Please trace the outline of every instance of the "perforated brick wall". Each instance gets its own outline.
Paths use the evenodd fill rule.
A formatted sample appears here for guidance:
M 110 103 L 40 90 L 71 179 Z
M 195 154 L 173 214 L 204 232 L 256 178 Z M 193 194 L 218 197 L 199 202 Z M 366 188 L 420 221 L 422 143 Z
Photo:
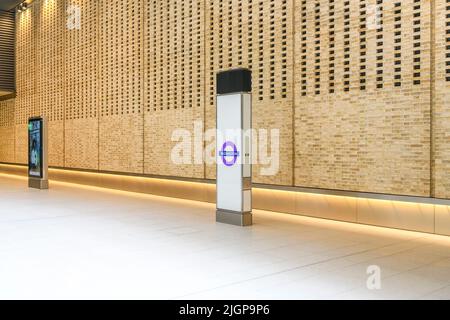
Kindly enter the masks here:
M 0 135 L 1 139 L 0 148 L 0 162 L 12 163 L 15 162 L 15 132 L 14 109 L 15 105 L 13 100 L 9 100 L 5 101 L 0 101 Z
M 37 105 L 36 101 L 37 91 L 37 58 L 36 53 L 37 37 L 36 39 L 38 10 L 33 6 L 33 10 L 28 10 L 16 16 L 16 84 L 17 96 L 15 100 L 14 116 L 15 124 L 15 162 L 20 163 L 27 163 L 27 124 L 28 118 L 37 115 Z
M 261 176 L 259 166 L 254 166 L 254 181 L 262 183 L 450 198 L 449 81 L 449 1 L 411 0 L 248 0 L 188 0 L 184 1 L 104 0 L 36 0 L 31 8 L 17 17 L 17 96 L 1 113 L 0 127 L 9 138 L 13 120 L 13 138 L 1 139 L 2 161 L 26 162 L 26 121 L 31 115 L 46 114 L 50 121 L 50 164 L 74 168 L 202 178 L 214 178 L 216 167 L 197 164 L 176 165 L 171 162 L 172 134 L 175 128 L 193 130 L 194 121 L 199 120 L 206 129 L 215 127 L 215 74 L 219 71 L 236 67 L 247 67 L 253 71 L 253 126 L 258 129 L 280 129 L 280 171 L 274 176 Z M 67 29 L 67 10 L 74 5 L 81 10 L 81 28 Z
M 388 1 L 376 0 L 341 1 L 335 0 L 306 1 L 302 0 L 296 8 L 296 46 L 295 152 L 296 156 L 295 184 L 301 186 L 349 190 L 369 190 L 373 192 L 430 196 L 430 93 L 430 37 L 431 31 L 430 2 L 417 0 Z M 379 24 L 374 23 L 374 14 L 379 14 Z
M 183 1 L 172 0 L 163 2 L 151 1 L 145 4 L 146 29 L 145 40 L 145 120 L 144 124 L 145 140 L 145 173 L 149 174 L 204 178 L 204 164 L 200 163 L 172 163 L 170 145 L 177 142 L 172 142 L 172 134 L 177 128 L 194 131 L 194 121 L 204 122 L 204 61 L 205 57 L 204 36 L 204 19 L 205 15 L 204 2 L 200 0 L 189 0 Z M 192 143 L 191 154 L 193 155 L 195 147 Z
M 436 45 L 435 50 L 434 73 L 435 89 L 433 92 L 434 112 L 433 116 L 434 166 L 434 196 L 440 198 L 450 198 L 450 0 L 435 1 L 435 41 Z
M 68 24 L 65 29 L 65 44 L 64 57 L 65 61 L 64 82 L 65 110 L 65 138 L 64 142 L 65 148 L 65 166 L 75 168 L 98 169 L 98 148 L 99 116 L 98 112 L 99 98 L 99 74 L 98 65 L 100 61 L 98 53 L 98 20 L 99 8 L 96 2 L 88 0 L 67 0 L 65 10 L 69 17 Z
M 99 70 L 99 78 L 100 100 L 99 109 L 100 115 L 99 138 L 99 166 L 100 170 L 143 173 L 143 73 L 143 0 L 130 0 L 125 2 L 120 0 L 112 1 L 100 1 L 99 22 L 100 45 L 98 54 L 100 59 Z

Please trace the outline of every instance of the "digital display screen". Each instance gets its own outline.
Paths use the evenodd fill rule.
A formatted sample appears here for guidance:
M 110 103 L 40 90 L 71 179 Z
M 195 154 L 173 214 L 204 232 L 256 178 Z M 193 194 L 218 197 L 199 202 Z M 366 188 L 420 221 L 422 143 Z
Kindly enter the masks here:
M 28 126 L 28 131 L 29 155 L 29 176 L 32 177 L 43 178 L 43 152 L 42 148 L 43 122 L 41 118 L 37 118 L 35 119 L 30 119 Z

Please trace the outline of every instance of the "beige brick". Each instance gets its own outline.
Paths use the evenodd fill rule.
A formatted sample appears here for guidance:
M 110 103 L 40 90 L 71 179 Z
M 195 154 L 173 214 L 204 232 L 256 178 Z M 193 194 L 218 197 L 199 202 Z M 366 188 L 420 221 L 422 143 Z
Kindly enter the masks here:
M 99 137 L 99 117 L 98 113 L 99 103 L 99 67 L 98 44 L 99 40 L 97 36 L 99 28 L 98 24 L 99 10 L 98 3 L 90 0 L 67 0 L 66 5 L 66 10 L 74 7 L 80 10 L 81 19 L 79 28 L 75 25 L 64 29 L 65 43 L 64 57 L 65 61 L 64 69 L 65 120 L 64 124 L 65 166 L 70 168 L 87 169 L 98 169 Z
M 14 119 L 15 115 L 15 100 L 8 100 L 6 101 L 0 101 L 0 162 L 13 163 L 15 162 L 15 123 Z
M 347 6 L 344 1 L 309 1 L 297 6 L 296 19 L 295 140 L 295 184 L 299 186 L 346 190 L 430 196 L 430 81 L 425 77 L 430 71 L 430 18 L 428 1 L 419 1 L 420 10 L 414 10 L 413 0 L 383 2 L 383 30 L 369 29 L 359 20 L 367 17 L 368 11 L 362 9 L 360 5 L 374 5 L 376 1 L 349 1 Z M 420 72 L 424 77 L 420 84 L 414 84 L 413 57 L 421 57 Z M 413 43 L 420 43 L 421 54 L 414 55 Z M 412 14 L 421 13 L 420 19 L 412 19 Z M 412 20 L 419 20 L 419 24 L 414 26 Z M 378 88 L 377 83 L 382 83 L 384 88 Z M 420 36 L 420 41 L 414 40 L 414 36 Z M 420 31 L 413 31 L 414 27 L 420 27 Z M 395 80 L 396 75 L 402 76 L 400 80 Z M 395 3 L 401 3 L 401 7 L 395 7 Z M 377 77 L 382 77 L 383 81 L 377 81 Z M 401 15 L 395 12 L 401 8 Z M 394 86 L 397 81 L 402 86 Z
M 178 129 L 193 131 L 195 121 L 204 122 L 204 98 L 205 94 L 204 63 L 205 50 L 204 41 L 204 10 L 203 1 L 195 0 L 178 1 L 172 0 L 161 2 L 145 2 L 146 27 L 145 42 L 145 115 L 144 128 L 145 174 L 199 178 L 204 178 L 204 164 L 197 164 L 175 165 L 171 159 L 171 151 L 176 143 L 171 141 L 172 133 Z
M 433 109 L 433 123 L 434 161 L 433 165 L 434 179 L 434 196 L 440 198 L 450 198 L 450 52 L 449 47 L 450 43 L 449 39 L 450 35 L 450 21 L 449 14 L 450 16 L 449 4 L 444 1 L 435 1 L 435 41 L 436 45 L 435 49 L 434 72 L 435 88 L 434 86 L 433 97 L 434 102 Z
M 410 195 L 450 198 L 450 121 L 447 36 L 448 10 L 444 1 L 416 0 L 383 1 L 383 30 L 367 30 L 364 19 L 370 19 L 368 6 L 376 4 L 376 0 L 323 0 L 269 0 L 248 2 L 235 0 L 217 1 L 194 0 L 154 2 L 141 0 L 57 0 L 51 1 L 35 0 L 29 10 L 17 15 L 17 99 L 0 103 L 0 158 L 20 163 L 27 162 L 27 121 L 30 116 L 45 115 L 49 118 L 50 164 L 54 166 L 200 178 L 215 178 L 215 166 L 190 165 L 176 166 L 170 160 L 172 130 L 179 128 L 192 129 L 194 120 L 202 120 L 206 129 L 215 127 L 215 75 L 219 71 L 235 67 L 247 67 L 253 70 L 253 126 L 258 129 L 280 129 L 280 172 L 274 176 L 259 176 L 259 166 L 254 167 L 254 181 L 263 183 Z M 81 8 L 81 29 L 66 29 L 66 10 L 70 4 Z M 432 57 L 431 34 L 437 43 Z M 431 86 L 431 71 L 435 82 Z

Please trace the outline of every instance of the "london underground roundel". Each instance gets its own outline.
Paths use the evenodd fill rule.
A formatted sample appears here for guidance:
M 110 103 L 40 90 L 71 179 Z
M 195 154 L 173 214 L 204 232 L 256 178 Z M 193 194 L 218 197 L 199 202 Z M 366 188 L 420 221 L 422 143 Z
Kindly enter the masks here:
M 223 145 L 219 153 L 219 154 L 224 165 L 230 167 L 236 164 L 237 160 L 239 156 L 239 150 L 238 152 L 237 147 L 234 142 L 228 141 L 223 144 Z

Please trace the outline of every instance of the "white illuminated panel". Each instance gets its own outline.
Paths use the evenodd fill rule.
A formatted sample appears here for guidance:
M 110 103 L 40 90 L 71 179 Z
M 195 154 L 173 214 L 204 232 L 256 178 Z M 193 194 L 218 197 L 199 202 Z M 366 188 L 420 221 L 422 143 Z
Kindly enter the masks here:
M 234 94 L 230 95 L 217 96 L 217 128 L 218 132 L 217 145 L 217 208 L 223 210 L 241 212 L 243 209 L 242 182 L 242 129 L 242 109 L 241 104 L 242 94 Z

